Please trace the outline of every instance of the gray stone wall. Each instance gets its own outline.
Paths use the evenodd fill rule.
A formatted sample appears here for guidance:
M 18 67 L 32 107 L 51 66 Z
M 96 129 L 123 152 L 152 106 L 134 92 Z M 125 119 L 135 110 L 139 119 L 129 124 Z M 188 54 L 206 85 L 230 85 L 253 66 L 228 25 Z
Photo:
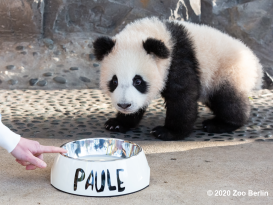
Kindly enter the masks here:
M 175 19 L 207 24 L 217 28 L 239 39 L 252 48 L 260 59 L 266 71 L 273 77 L 273 60 L 272 56 L 273 46 L 273 0 L 267 0 L 141 0 L 11 0 L 0 0 L 0 88 L 52 89 L 67 88 L 98 88 L 99 64 L 95 62 L 92 52 L 92 40 L 99 35 L 113 35 L 120 31 L 127 24 L 137 19 L 149 16 L 157 16 L 162 19 Z M 63 77 L 63 84 L 55 80 Z M 71 67 L 77 67 L 74 71 Z
M 166 1 L 160 0 L 107 0 L 77 0 L 79 1 L 69 0 L 64 1 L 58 0 L 48 0 L 46 4 L 44 16 L 45 16 L 45 36 L 50 37 L 58 37 L 76 35 L 82 36 L 97 33 L 107 35 L 113 35 L 118 32 L 128 23 L 140 18 L 151 16 L 157 16 L 162 19 L 170 18 L 171 10 L 174 10 L 177 6 L 177 0 Z M 200 5 L 200 0 L 198 0 L 198 4 Z
M 44 4 L 44 0 L 0 0 L 0 37 L 4 38 L 17 40 L 18 39 L 25 39 L 38 38 L 42 37 L 43 31 L 43 22 Z

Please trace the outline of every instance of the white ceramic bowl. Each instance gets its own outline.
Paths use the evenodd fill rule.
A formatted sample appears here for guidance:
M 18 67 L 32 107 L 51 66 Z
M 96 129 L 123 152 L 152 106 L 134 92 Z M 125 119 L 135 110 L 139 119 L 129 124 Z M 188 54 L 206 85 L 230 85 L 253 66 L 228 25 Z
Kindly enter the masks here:
M 150 170 L 144 153 L 141 147 L 137 144 L 119 139 L 105 138 L 90 138 L 70 142 L 60 146 L 68 151 L 65 155 L 61 154 L 58 154 L 51 169 L 51 184 L 59 190 L 73 194 L 87 196 L 115 196 L 128 194 L 139 191 L 149 186 L 150 176 Z

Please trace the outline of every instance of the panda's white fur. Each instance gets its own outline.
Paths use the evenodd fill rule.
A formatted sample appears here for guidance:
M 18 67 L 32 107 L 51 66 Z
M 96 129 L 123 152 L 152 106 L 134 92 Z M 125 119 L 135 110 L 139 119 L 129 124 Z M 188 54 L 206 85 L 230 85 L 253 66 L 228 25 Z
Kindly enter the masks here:
M 100 84 L 103 91 L 111 96 L 113 105 L 116 109 L 125 112 L 117 106 L 118 101 L 119 103 L 127 101 L 135 104 L 130 110 L 124 111 L 129 113 L 149 104 L 160 92 L 164 87 L 166 78 L 170 64 L 172 58 L 164 59 L 160 59 L 147 55 L 140 42 L 145 41 L 147 38 L 152 37 L 163 41 L 168 48 L 172 51 L 173 44 L 172 37 L 165 24 L 156 17 L 140 19 L 128 25 L 120 33 L 113 37 L 116 43 L 112 51 L 103 61 L 101 65 L 101 71 Z M 181 21 L 175 21 L 175 23 L 184 25 L 188 31 L 193 41 L 200 69 L 201 92 L 200 101 L 205 102 L 208 95 L 216 89 L 220 83 L 226 80 L 232 83 L 241 92 L 247 95 L 254 89 L 261 89 L 263 72 L 258 59 L 248 47 L 244 43 L 209 26 Z M 141 74 L 150 85 L 150 92 L 146 95 L 140 94 L 132 85 L 131 80 L 136 73 Z M 107 87 L 107 83 L 115 73 L 118 75 L 121 86 L 113 93 L 110 93 Z M 134 99 L 133 103 L 128 99 Z
M 111 130 L 116 129 L 120 131 L 122 127 L 129 128 L 136 126 L 141 119 L 150 101 L 160 94 L 165 98 L 167 111 L 165 125 L 154 128 L 153 133 L 156 137 L 166 140 L 181 139 L 189 135 L 197 116 L 197 99 L 210 107 L 217 117 L 203 122 L 204 129 L 209 132 L 229 132 L 234 130 L 246 123 L 250 114 L 250 107 L 247 98 L 252 90 L 261 88 L 263 75 L 262 67 L 254 53 L 242 42 L 209 26 L 180 21 L 161 21 L 156 17 L 141 19 L 127 25 L 122 31 L 112 38 L 103 37 L 94 41 L 94 48 L 97 59 L 102 61 L 100 83 L 102 90 L 110 96 L 114 107 L 119 111 L 116 118 L 112 118 L 106 122 L 106 128 Z M 148 85 L 148 92 L 139 92 L 131 80 L 137 75 L 141 76 Z M 113 76 L 117 76 L 118 84 L 113 90 L 109 89 L 109 83 L 113 81 Z M 119 104 L 130 105 L 127 109 L 122 108 Z

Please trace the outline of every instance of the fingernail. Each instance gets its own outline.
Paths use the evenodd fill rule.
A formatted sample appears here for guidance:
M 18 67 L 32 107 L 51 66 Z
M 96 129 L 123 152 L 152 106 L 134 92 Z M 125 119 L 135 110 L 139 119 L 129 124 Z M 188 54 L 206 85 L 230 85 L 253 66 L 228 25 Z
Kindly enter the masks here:
M 47 165 L 45 162 L 42 162 L 41 165 L 41 167 L 45 168 Z

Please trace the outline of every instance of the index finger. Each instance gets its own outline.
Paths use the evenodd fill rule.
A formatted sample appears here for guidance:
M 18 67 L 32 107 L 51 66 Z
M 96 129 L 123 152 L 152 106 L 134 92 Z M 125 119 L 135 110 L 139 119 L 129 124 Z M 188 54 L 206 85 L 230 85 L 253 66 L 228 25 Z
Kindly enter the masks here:
M 40 153 L 65 153 L 68 151 L 64 149 L 59 147 L 49 146 L 45 146 L 41 145 L 40 148 Z

